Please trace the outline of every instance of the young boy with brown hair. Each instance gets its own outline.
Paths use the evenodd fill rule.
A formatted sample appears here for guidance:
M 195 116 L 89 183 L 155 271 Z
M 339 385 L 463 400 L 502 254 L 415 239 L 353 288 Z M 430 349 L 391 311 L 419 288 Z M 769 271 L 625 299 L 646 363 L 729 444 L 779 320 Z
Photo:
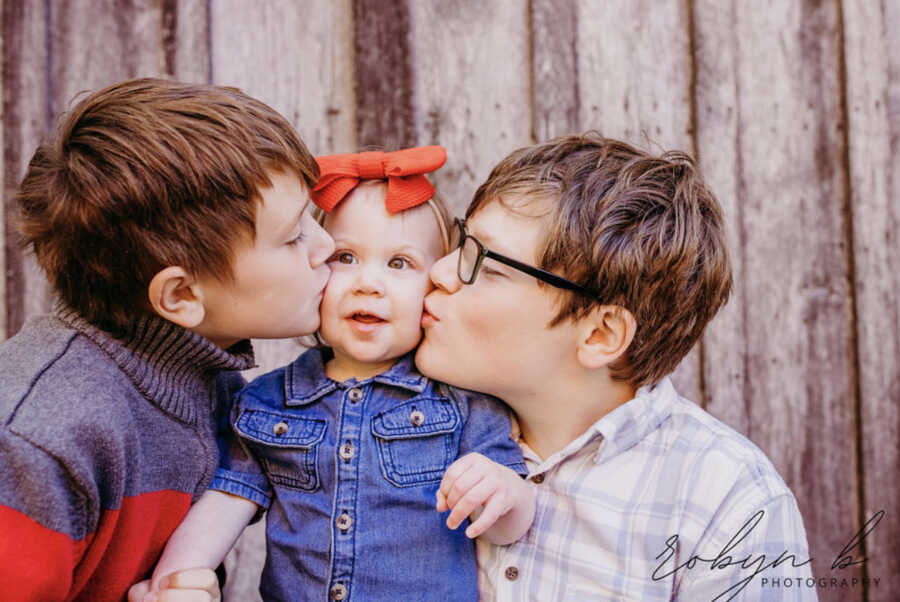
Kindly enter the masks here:
M 480 598 L 486 600 L 638 600 L 815 599 L 807 588 L 763 588 L 761 575 L 774 579 L 810 578 L 806 537 L 795 498 L 766 457 L 754 444 L 676 393 L 668 377 L 728 298 L 732 282 L 720 207 L 689 156 L 675 151 L 654 157 L 618 141 L 592 133 L 563 137 L 515 151 L 499 163 L 478 191 L 458 227 L 458 249 L 432 266 L 431 278 L 437 288 L 425 299 L 424 338 L 415 360 L 426 376 L 502 398 L 516 412 L 520 442 L 532 482 L 539 484 L 535 520 L 523 539 L 504 547 L 479 541 Z M 464 498 L 469 477 L 450 470 L 440 490 L 452 508 Z
M 143 79 L 113 85 L 82 100 L 66 115 L 53 139 L 37 148 L 17 194 L 24 242 L 31 247 L 59 298 L 53 314 L 30 320 L 16 336 L 0 345 L 0 590 L 4 601 L 123 600 L 130 585 L 148 576 L 169 536 L 212 478 L 219 460 L 215 436 L 221 398 L 244 384 L 237 371 L 254 365 L 249 338 L 291 337 L 315 332 L 319 325 L 318 307 L 328 275 L 333 242 L 307 212 L 309 193 L 318 176 L 317 164 L 288 122 L 271 108 L 235 89 Z M 191 587 L 191 576 L 171 579 L 173 587 Z

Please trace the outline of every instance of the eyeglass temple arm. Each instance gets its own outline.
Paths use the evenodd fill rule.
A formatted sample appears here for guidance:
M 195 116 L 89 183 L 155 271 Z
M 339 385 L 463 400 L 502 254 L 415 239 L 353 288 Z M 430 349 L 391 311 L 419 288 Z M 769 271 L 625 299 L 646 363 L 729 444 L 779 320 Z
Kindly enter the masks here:
M 495 260 L 501 263 L 508 265 L 555 286 L 563 289 L 579 291 L 594 297 L 592 293 L 582 286 L 549 272 L 496 253 L 485 248 L 484 256 Z

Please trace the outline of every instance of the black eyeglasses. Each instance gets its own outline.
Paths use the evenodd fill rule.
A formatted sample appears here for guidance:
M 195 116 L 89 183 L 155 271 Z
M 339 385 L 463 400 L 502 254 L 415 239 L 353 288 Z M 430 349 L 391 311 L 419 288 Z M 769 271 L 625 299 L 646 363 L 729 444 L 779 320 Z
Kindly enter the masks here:
M 555 287 L 573 291 L 597 299 L 596 295 L 583 286 L 552 273 L 487 249 L 478 239 L 467 233 L 465 221 L 456 217 L 455 222 L 458 229 L 459 242 L 458 247 L 460 251 L 458 265 L 458 277 L 463 284 L 473 284 L 476 278 L 485 257 L 492 259 L 547 283 Z

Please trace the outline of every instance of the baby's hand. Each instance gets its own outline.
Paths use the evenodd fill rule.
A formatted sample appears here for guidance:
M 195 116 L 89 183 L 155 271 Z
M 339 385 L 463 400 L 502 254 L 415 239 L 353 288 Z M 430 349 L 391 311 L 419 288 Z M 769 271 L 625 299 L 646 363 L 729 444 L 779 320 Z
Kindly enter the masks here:
M 455 461 L 446 471 L 437 493 L 437 511 L 442 512 L 452 509 L 445 523 L 451 529 L 455 529 L 480 506 L 484 506 L 483 511 L 469 526 L 465 533 L 467 537 L 474 538 L 483 534 L 500 518 L 513 509 L 519 500 L 529 495 L 528 486 L 522 478 L 509 468 L 493 461 L 478 453 L 470 453 Z
M 133 585 L 128 592 L 128 602 L 221 602 L 221 597 L 218 582 L 215 572 L 209 569 L 189 569 L 169 574 L 160 580 L 158 590 L 150 592 L 151 584 L 150 580 L 146 580 Z

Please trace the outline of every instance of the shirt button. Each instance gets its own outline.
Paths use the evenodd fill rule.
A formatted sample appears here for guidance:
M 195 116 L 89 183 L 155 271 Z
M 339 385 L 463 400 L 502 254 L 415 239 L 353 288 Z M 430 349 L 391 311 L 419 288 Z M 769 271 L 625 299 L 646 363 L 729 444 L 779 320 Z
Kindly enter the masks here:
M 363 397 L 363 391 L 358 388 L 353 388 L 348 391 L 348 396 L 351 402 L 354 403 L 359 402 Z
M 340 601 L 345 599 L 347 594 L 346 587 L 342 584 L 338 583 L 333 586 L 330 590 L 330 595 L 331 599 Z
M 340 447 L 339 453 L 341 458 L 345 460 L 349 460 L 353 458 L 355 451 L 354 447 L 349 441 Z
M 511 566 L 506 568 L 505 572 L 505 576 L 507 580 L 512 581 L 516 580 L 518 578 L 519 572 L 516 566 Z
M 425 420 L 425 415 L 421 411 L 417 410 L 413 410 L 410 415 L 409 418 L 411 424 L 416 427 L 420 426 Z
M 352 519 L 349 514 L 345 512 L 338 516 L 336 520 L 336 525 L 340 530 L 345 532 L 349 530 L 352 524 Z
M 535 483 L 539 484 L 543 483 L 545 478 L 543 473 L 533 476 L 531 480 Z
M 288 431 L 288 424 L 283 421 L 274 425 L 273 431 L 276 436 L 280 436 L 284 434 Z

